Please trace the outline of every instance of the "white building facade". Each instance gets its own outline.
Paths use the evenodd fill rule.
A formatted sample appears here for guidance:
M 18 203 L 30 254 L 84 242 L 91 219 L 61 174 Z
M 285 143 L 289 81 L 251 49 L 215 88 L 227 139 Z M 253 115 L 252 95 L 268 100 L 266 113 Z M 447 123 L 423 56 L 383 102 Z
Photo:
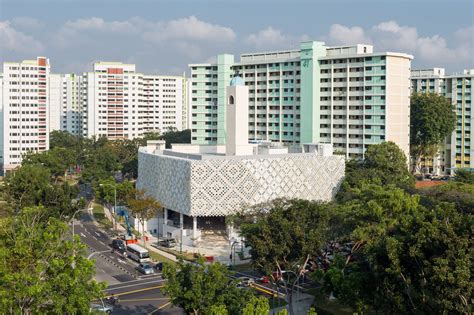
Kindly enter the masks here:
M 163 132 L 169 129 L 183 130 L 187 125 L 187 115 L 186 78 L 177 76 L 146 75 L 136 72 L 135 65 L 115 62 L 96 62 L 92 72 L 82 74 L 81 89 L 83 135 L 87 137 L 98 136 L 104 136 L 110 139 L 131 139 L 141 137 L 146 133 Z
M 49 60 L 44 57 L 37 57 L 37 60 L 25 60 L 21 62 L 5 62 L 3 65 L 1 118 L 2 124 L 2 151 L 1 162 L 3 170 L 11 170 L 21 164 L 22 156 L 29 151 L 36 152 L 41 152 L 49 149 L 50 115 L 51 110 L 50 95 L 50 67 Z

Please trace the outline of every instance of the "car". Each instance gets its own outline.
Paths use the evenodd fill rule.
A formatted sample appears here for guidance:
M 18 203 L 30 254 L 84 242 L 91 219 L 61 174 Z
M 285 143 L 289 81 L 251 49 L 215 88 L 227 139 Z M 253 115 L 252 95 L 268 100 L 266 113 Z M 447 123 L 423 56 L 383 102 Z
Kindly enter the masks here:
M 126 251 L 126 246 L 124 241 L 120 239 L 113 239 L 112 242 L 111 246 L 113 249 L 118 251 L 122 253 Z
M 159 245 L 167 248 L 171 248 L 176 246 L 176 240 L 172 238 L 166 238 L 168 239 L 163 239 L 159 241 Z
M 114 309 L 112 305 L 105 303 L 103 304 L 99 303 L 95 302 L 97 303 L 92 303 L 90 309 L 91 312 L 97 312 L 101 313 L 112 314 L 113 310 Z
M 247 277 L 240 277 L 236 280 L 238 280 L 238 284 L 239 284 L 244 287 L 248 287 L 255 283 L 255 280 L 253 278 Z
M 163 263 L 161 262 L 157 262 L 154 267 L 155 270 L 161 272 L 163 268 Z
M 146 275 L 154 274 L 155 272 L 152 266 L 148 263 L 140 263 L 136 268 L 137 270 Z

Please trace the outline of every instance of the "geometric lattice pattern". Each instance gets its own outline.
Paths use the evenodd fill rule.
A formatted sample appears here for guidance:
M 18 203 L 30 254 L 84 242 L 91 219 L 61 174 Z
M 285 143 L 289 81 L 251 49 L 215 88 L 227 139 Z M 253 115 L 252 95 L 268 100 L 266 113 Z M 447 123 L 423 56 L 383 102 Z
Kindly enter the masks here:
M 199 160 L 191 160 L 139 152 L 139 173 L 137 186 L 144 189 L 162 203 L 164 207 L 192 216 L 225 216 L 236 212 L 245 207 L 272 200 L 276 198 L 298 198 L 310 200 L 329 201 L 335 196 L 344 176 L 345 164 L 343 156 L 332 156 L 326 157 L 313 154 L 292 154 L 272 156 L 271 155 L 248 157 L 223 157 Z

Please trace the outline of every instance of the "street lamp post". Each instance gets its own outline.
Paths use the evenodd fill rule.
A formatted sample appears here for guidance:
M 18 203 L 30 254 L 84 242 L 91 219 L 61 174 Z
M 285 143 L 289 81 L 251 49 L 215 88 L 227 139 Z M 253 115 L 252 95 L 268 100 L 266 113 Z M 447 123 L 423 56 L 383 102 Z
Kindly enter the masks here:
M 106 184 L 99 184 L 99 186 L 110 186 L 114 188 L 114 210 L 112 214 L 113 220 L 114 230 L 116 234 L 117 231 L 116 219 L 117 201 L 117 192 L 116 185 Z

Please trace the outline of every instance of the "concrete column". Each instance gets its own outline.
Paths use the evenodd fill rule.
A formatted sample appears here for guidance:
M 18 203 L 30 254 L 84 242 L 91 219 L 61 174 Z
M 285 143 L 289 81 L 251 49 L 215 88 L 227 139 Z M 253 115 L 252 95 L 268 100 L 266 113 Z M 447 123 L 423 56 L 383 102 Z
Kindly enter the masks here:
M 183 213 L 180 213 L 180 253 L 182 253 L 183 239 L 184 220 Z
M 196 239 L 197 235 L 197 217 L 193 217 L 193 239 Z
M 167 237 L 166 228 L 165 228 L 167 224 L 168 216 L 168 212 L 167 208 L 163 208 L 163 218 L 162 231 L 162 235 L 163 237 Z

